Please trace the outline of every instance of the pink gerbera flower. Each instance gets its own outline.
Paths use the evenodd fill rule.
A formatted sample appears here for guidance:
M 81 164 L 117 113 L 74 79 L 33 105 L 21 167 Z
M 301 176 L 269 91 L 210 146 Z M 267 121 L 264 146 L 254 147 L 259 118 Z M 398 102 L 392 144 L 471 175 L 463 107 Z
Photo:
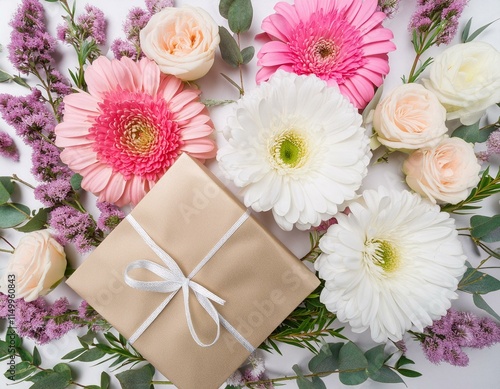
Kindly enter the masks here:
M 136 205 L 179 156 L 183 151 L 200 160 L 214 157 L 216 153 L 215 143 L 210 137 L 213 127 L 205 107 L 199 100 L 199 91 L 185 88 L 183 82 L 174 76 L 161 74 L 157 64 L 147 59 L 135 62 L 125 56 L 120 60 L 110 60 L 101 56 L 86 69 L 85 76 L 89 93 L 81 91 L 64 97 L 64 121 L 56 127 L 56 145 L 65 149 L 61 152 L 61 159 L 74 171 L 83 175 L 82 187 L 99 196 L 99 201 L 106 201 L 121 206 L 131 203 Z
M 282 2 L 276 4 L 275 9 L 276 13 L 265 18 L 262 24 L 266 41 L 258 54 L 258 65 L 263 67 L 257 72 L 257 83 L 265 81 L 279 69 L 298 74 L 313 74 L 326 81 L 330 85 L 338 85 L 342 94 L 348 97 L 357 108 L 364 108 L 374 95 L 374 87 L 380 86 L 389 70 L 387 53 L 395 49 L 395 45 L 389 40 L 393 38 L 392 32 L 381 25 L 385 17 L 385 13 L 376 11 L 378 0 L 296 0 L 294 5 Z

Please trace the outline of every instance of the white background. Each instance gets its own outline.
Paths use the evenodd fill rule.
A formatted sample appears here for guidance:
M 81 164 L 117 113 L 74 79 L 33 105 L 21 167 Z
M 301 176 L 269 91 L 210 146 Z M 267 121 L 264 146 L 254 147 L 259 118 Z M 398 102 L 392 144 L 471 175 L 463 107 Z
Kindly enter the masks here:
M 434 365 L 427 361 L 420 350 L 420 346 L 407 337 L 408 352 L 407 356 L 416 362 L 415 369 L 423 373 L 421 378 L 405 380 L 409 388 L 416 389 L 449 387 L 459 389 L 474 388 L 491 389 L 500 388 L 500 345 L 485 350 L 467 349 L 471 364 L 466 368 L 453 367 L 447 364 Z M 384 25 L 394 31 L 397 51 L 390 54 L 391 72 L 385 84 L 385 92 L 399 84 L 401 75 L 408 74 L 414 57 L 407 28 L 408 22 L 415 6 L 415 0 L 401 0 L 399 13 Z M 202 98 L 225 99 L 237 99 L 237 92 L 218 74 L 222 72 L 237 79 L 237 72 L 223 63 L 218 53 L 215 66 L 199 83 L 203 92 Z M 114 38 L 123 37 L 121 26 L 129 9 L 133 6 L 145 7 L 141 0 L 111 0 L 103 1 L 91 0 L 87 2 L 101 8 L 108 18 L 108 46 Z M 306 370 L 308 360 L 313 356 L 307 351 L 282 345 L 283 356 L 260 353 L 265 357 L 269 376 L 293 375 L 291 368 L 296 362 Z M 370 167 L 369 174 L 363 184 L 363 188 L 373 188 L 381 185 L 404 188 L 404 183 L 400 170 L 402 156 L 396 153 L 390 157 L 391 163 Z M 461 20 L 460 32 L 468 19 L 473 16 L 473 30 L 495 19 L 500 17 L 500 0 L 471 0 Z M 0 0 L 0 43 L 4 49 L 0 56 L 0 68 L 14 74 L 8 60 L 6 47 L 9 40 L 10 29 L 8 23 L 21 0 Z M 309 250 L 307 234 L 296 231 L 283 233 L 274 223 L 270 215 L 258 215 L 270 229 L 300 258 Z M 50 367 L 57 363 L 62 355 L 77 347 L 76 336 L 84 331 L 75 331 L 58 341 L 40 348 L 45 367 Z M 21 155 L 21 161 L 17 164 L 0 156 L 0 176 L 7 176 L 13 173 L 30 182 L 35 182 L 30 173 L 30 150 L 16 139 Z M 254 0 L 254 19 L 251 30 L 243 37 L 243 45 L 254 44 L 257 52 L 261 45 L 254 41 L 254 36 L 259 33 L 262 19 L 273 12 L 274 1 L 260 1 Z M 87 385 L 97 384 L 102 366 L 91 368 L 90 364 L 74 363 L 78 370 L 76 381 Z M 219 24 L 226 25 L 224 20 L 218 15 L 218 0 L 177 0 L 177 5 L 188 4 L 202 7 L 210 13 Z M 44 2 L 50 32 L 54 32 L 60 22 L 61 9 L 57 3 Z M 225 119 L 231 106 L 211 108 L 212 117 L 218 132 L 218 141 L 223 141 L 220 131 L 225 124 Z M 69 48 L 59 47 L 57 60 L 62 71 L 74 66 L 75 56 Z M 500 50 L 500 21 L 481 35 L 478 40 L 487 41 Z M 67 287 L 61 284 L 48 298 L 53 300 L 61 296 L 68 296 L 75 307 L 81 300 Z M 473 306 L 470 295 L 460 294 L 460 300 L 453 303 L 455 308 L 473 311 L 482 316 L 486 314 Z M 36 208 L 42 206 L 34 201 L 30 192 L 25 188 L 16 192 L 15 200 Z M 245 71 L 245 89 L 249 90 L 255 87 L 256 58 Z M 489 201 L 480 214 L 500 214 L 499 196 Z M 14 84 L 0 84 L 0 93 L 26 94 L 27 90 Z M 365 350 L 374 346 L 368 334 L 350 336 Z M 484 297 L 496 311 L 500 313 L 500 296 L 498 292 Z M 469 242 L 463 241 L 471 263 L 477 264 L 480 257 L 475 256 Z M 329 388 L 342 386 L 335 375 L 324 380 Z M 83 260 L 69 247 L 68 252 L 73 267 Z M 389 385 L 366 381 L 360 388 L 385 388 Z M 93 210 L 95 198 L 90 194 L 84 197 L 89 208 Z M 494 122 L 499 114 L 498 110 L 489 110 L 488 121 Z M 9 232 L 7 236 L 15 245 L 21 236 Z M 0 269 L 5 265 L 9 255 L 0 253 Z M 0 129 L 15 134 L 0 118 Z M 296 382 L 290 381 L 285 384 L 285 388 L 296 388 Z M 209 166 L 219 176 L 216 164 L 212 161 Z M 468 218 L 462 218 L 459 223 L 467 226 Z M 0 384 L 9 382 L 0 374 Z M 22 383 L 16 387 L 25 388 L 30 384 Z M 78 9 L 83 8 L 85 2 L 78 3 Z M 228 181 L 222 181 L 236 192 Z M 118 388 L 118 383 L 115 379 L 112 386 Z M 0 372 L 6 370 L 6 365 L 0 367 Z M 433 49 L 432 54 L 443 49 Z M 335 322 L 336 327 L 341 327 L 341 323 Z M 499 277 L 499 271 L 491 271 Z M 107 53 L 107 45 L 102 52 Z

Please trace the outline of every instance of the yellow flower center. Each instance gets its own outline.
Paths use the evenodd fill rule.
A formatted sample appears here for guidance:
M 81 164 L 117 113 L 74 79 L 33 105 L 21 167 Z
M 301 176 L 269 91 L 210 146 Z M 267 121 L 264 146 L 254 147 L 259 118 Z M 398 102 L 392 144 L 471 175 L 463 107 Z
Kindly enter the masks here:
M 365 245 L 365 258 L 369 260 L 376 265 L 382 268 L 385 273 L 392 273 L 400 267 L 401 262 L 400 255 L 398 249 L 394 245 L 387 241 L 383 240 L 374 239 L 369 241 Z
M 308 153 L 307 141 L 303 136 L 293 129 L 291 130 L 287 130 L 278 135 L 271 143 L 270 148 L 271 156 L 276 168 L 289 169 L 296 169 L 304 165 L 307 159 Z
M 121 138 L 121 143 L 125 145 L 129 152 L 136 154 L 141 154 L 148 151 L 155 140 L 156 136 L 156 132 L 154 126 L 149 123 L 145 121 L 139 120 L 134 120 L 127 125 L 125 130 Z

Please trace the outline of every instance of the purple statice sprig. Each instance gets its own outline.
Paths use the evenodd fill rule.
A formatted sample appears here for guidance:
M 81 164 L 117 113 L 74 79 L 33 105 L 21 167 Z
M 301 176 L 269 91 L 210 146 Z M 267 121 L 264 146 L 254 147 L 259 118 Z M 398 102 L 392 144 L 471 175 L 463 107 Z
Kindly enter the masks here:
M 11 136 L 7 133 L 0 130 L 0 156 L 10 159 L 14 161 L 19 161 L 19 153 L 14 141 Z
M 14 300 L 14 327 L 21 338 L 27 338 L 33 340 L 38 344 L 43 345 L 60 338 L 72 330 L 77 328 L 86 327 L 92 330 L 98 330 L 109 329 L 110 325 L 85 301 L 82 301 L 78 309 L 71 309 L 68 300 L 64 297 L 57 300 L 52 304 L 48 303 L 44 298 L 40 297 L 32 302 L 27 302 L 22 299 Z M 7 295 L 0 293 L 0 319 L 5 319 L 9 314 L 9 300 Z
M 39 0 L 22 0 L 21 5 L 17 9 L 10 23 L 12 30 L 10 37 L 10 42 L 7 47 L 9 54 L 9 59 L 14 67 L 20 72 L 27 75 L 31 74 L 35 76 L 39 81 L 46 94 L 42 99 L 50 104 L 56 118 L 60 119 L 60 106 L 64 95 L 68 94 L 71 90 L 67 81 L 54 67 L 54 59 L 56 47 L 56 39 L 51 36 L 47 31 L 44 15 L 44 9 Z M 16 82 L 23 80 L 19 77 L 11 77 Z M 27 86 L 23 81 L 22 85 Z
M 481 318 L 471 313 L 450 309 L 445 316 L 440 319 L 435 321 L 431 326 L 425 328 L 423 333 L 412 333 L 421 343 L 422 348 L 428 360 L 436 364 L 443 362 L 449 363 L 455 366 L 467 366 L 469 362 L 469 358 L 462 348 L 468 347 L 481 349 L 500 342 L 500 326 L 492 319 L 485 317 Z
M 387 18 L 392 18 L 396 13 L 398 11 L 399 5 L 400 0 L 379 0 L 377 10 L 385 13 Z
M 98 46 L 106 44 L 106 20 L 103 12 L 97 7 L 90 5 L 86 5 L 83 14 L 77 16 L 74 8 L 69 6 L 67 0 L 60 0 L 61 5 L 66 14 L 63 18 L 65 22 L 57 27 L 57 35 L 58 39 L 72 46 L 77 54 L 78 64 L 76 72 L 70 71 L 71 78 L 78 89 L 86 90 L 86 83 L 84 77 L 84 67 L 87 63 L 91 63 L 102 54 Z
M 433 59 L 428 57 L 419 67 L 420 59 L 424 52 L 434 45 L 449 44 L 456 34 L 459 20 L 462 13 L 469 0 L 418 0 L 416 9 L 411 18 L 409 25 L 409 29 L 412 35 L 412 42 L 416 55 L 409 74 L 407 78 L 403 76 L 403 81 L 408 83 L 415 82 L 423 71 L 432 63 Z
M 138 60 L 144 57 L 140 45 L 140 30 L 144 28 L 149 21 L 152 15 L 162 10 L 167 7 L 173 7 L 174 3 L 173 0 L 145 0 L 147 10 L 139 7 L 135 7 L 130 10 L 123 25 L 123 30 L 127 39 L 116 38 L 112 43 L 111 50 L 116 58 L 120 59 L 125 56 L 137 61 Z

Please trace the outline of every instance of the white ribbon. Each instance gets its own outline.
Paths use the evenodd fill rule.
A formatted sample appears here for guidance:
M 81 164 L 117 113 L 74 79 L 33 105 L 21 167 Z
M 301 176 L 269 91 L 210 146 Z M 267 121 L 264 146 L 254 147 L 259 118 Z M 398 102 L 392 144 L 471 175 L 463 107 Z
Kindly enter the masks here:
M 132 288 L 149 292 L 170 293 L 164 301 L 154 310 L 128 340 L 132 345 L 161 313 L 181 288 L 182 290 L 187 324 L 192 337 L 200 347 L 209 347 L 216 343 L 220 335 L 220 325 L 222 324 L 248 351 L 253 352 L 254 348 L 229 322 L 220 315 L 212 302 L 223 305 L 225 301 L 192 279 L 236 231 L 250 215 L 248 210 L 238 219 L 199 263 L 187 278 L 183 273 L 173 258 L 154 242 L 138 222 L 129 214 L 126 219 L 145 242 L 163 262 L 167 267 L 148 260 L 138 260 L 129 264 L 125 270 L 124 281 Z M 193 291 L 197 300 L 215 323 L 217 330 L 214 340 L 207 344 L 200 340 L 193 325 L 189 303 L 189 291 Z M 142 281 L 132 278 L 128 273 L 135 269 L 145 269 L 160 277 L 163 281 Z

